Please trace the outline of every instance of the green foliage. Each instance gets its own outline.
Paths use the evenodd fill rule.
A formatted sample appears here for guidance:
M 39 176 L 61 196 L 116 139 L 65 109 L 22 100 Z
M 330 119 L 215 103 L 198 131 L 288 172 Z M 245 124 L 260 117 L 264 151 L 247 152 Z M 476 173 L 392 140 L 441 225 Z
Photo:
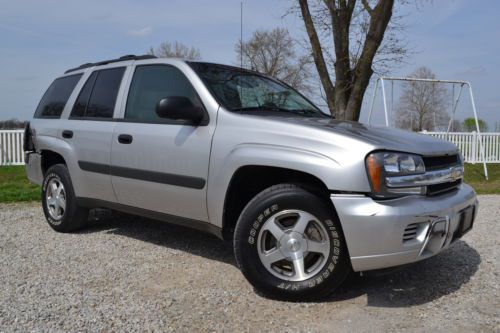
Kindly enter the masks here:
M 25 174 L 24 166 L 0 166 L 0 203 L 10 202 L 27 201 L 40 200 L 40 186 L 29 183 L 29 182 Z
M 477 131 L 476 124 L 476 122 L 474 118 L 466 118 L 463 123 L 463 130 L 467 132 Z M 485 132 L 488 130 L 488 126 L 486 122 L 484 120 L 480 119 L 478 119 L 479 128 L 481 132 Z

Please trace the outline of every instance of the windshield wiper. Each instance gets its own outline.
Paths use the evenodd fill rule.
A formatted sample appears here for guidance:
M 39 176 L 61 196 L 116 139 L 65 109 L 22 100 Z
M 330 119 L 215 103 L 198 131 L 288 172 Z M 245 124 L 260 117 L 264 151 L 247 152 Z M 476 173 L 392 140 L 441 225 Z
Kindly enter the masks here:
M 269 111 L 289 111 L 286 109 L 275 106 L 270 106 L 262 105 L 264 106 L 260 106 L 242 107 L 232 108 L 231 111 L 262 111 L 260 110 Z
M 289 109 L 283 108 L 276 106 L 263 105 L 263 106 L 242 107 L 230 109 L 232 111 L 266 111 L 280 112 L 287 113 L 296 114 L 304 116 L 315 115 L 319 115 L 319 113 L 313 110 L 307 109 Z

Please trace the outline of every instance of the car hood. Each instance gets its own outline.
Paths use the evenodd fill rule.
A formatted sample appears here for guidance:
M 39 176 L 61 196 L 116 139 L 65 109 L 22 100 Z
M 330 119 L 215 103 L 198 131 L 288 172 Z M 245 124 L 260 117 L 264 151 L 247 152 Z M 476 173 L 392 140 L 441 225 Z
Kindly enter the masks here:
M 288 118 L 280 118 L 280 121 L 290 122 L 299 125 L 311 127 L 341 135 L 347 136 L 354 139 L 359 140 L 371 145 L 376 149 L 382 149 L 412 153 L 424 155 L 432 155 L 453 154 L 457 153 L 457 147 L 452 143 L 426 135 L 392 128 L 376 126 L 370 126 L 357 122 L 334 120 L 336 119 L 313 117 L 309 118 L 299 117 L 292 117 Z

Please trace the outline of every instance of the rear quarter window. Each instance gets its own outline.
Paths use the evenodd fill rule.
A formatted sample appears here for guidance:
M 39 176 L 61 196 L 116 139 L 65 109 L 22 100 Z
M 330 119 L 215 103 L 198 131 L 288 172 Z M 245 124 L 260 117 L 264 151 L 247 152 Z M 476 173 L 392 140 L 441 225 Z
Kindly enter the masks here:
M 83 87 L 73 107 L 73 109 L 70 115 L 70 119 L 78 119 L 87 118 L 104 119 L 113 117 L 114 110 L 118 93 L 125 70 L 125 67 L 114 68 L 94 71 L 89 78 Z
M 76 74 L 70 76 L 62 77 L 55 80 L 49 87 L 43 96 L 35 112 L 35 118 L 58 118 L 60 117 L 67 102 L 76 85 L 83 74 Z

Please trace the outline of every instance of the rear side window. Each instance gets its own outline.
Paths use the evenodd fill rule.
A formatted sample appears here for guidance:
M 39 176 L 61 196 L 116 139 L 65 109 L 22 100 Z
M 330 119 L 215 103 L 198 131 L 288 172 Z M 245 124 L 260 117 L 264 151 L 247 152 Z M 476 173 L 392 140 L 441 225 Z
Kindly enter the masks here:
M 35 112 L 35 118 L 58 118 L 60 117 L 69 98 L 80 78 L 81 78 L 82 74 L 77 74 L 56 79 L 49 87 L 43 96 Z
M 118 92 L 123 76 L 126 67 L 119 67 L 121 68 L 116 68 L 97 71 L 92 73 L 82 89 L 74 106 L 70 118 L 112 118 L 116 102 Z

